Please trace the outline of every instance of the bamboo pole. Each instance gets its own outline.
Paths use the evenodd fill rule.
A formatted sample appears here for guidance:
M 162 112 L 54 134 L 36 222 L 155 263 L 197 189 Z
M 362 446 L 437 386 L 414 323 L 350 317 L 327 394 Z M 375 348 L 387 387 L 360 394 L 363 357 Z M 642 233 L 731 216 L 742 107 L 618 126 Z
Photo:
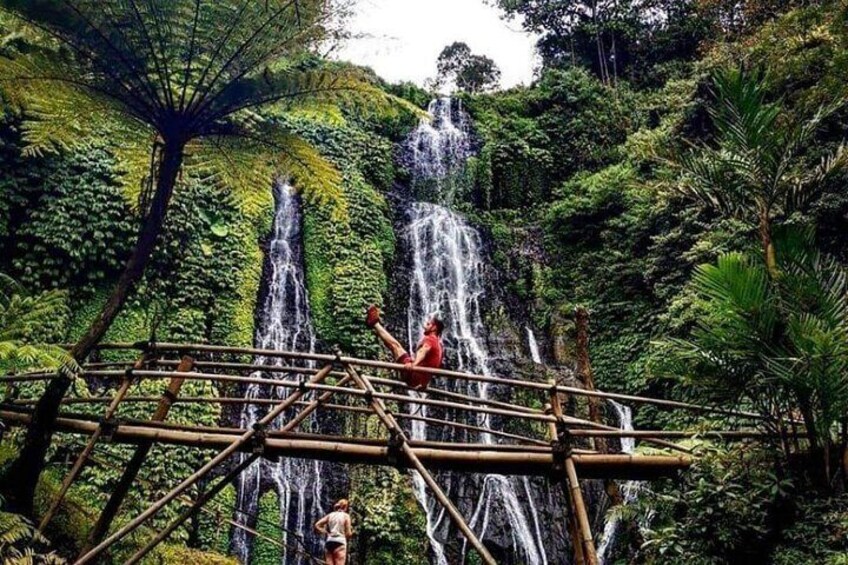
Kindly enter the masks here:
M 92 549 L 77 561 L 77 565 L 81 565 L 93 559 L 110 546 L 124 537 L 156 513 L 169 502 L 206 475 L 213 469 L 242 447 L 256 435 L 258 427 L 254 427 L 232 442 L 215 457 L 133 520 Z M 259 426 L 265 426 L 273 422 L 275 418 L 281 414 L 303 396 L 304 390 L 297 389 L 258 422 Z M 310 382 L 314 384 L 322 381 L 333 368 L 331 362 L 311 378 Z
M 101 422 L 91 436 L 63 481 L 59 491 L 39 524 L 38 531 L 42 534 L 57 512 L 69 489 L 81 471 L 99 439 L 103 434 L 104 428 L 102 424 L 111 419 L 117 411 L 122 400 L 129 391 L 130 387 L 134 381 L 133 371 L 141 369 L 145 364 L 148 354 L 144 352 L 131 369 L 125 371 L 123 381 L 105 411 Z
M 715 430 L 711 429 L 687 431 L 683 430 L 623 430 L 606 426 L 602 428 L 582 429 L 570 428 L 570 434 L 575 437 L 605 437 L 620 438 L 632 437 L 646 441 L 659 438 L 676 439 L 683 439 L 701 437 L 723 439 L 762 439 L 780 437 L 778 433 L 759 430 Z M 490 434 L 538 445 L 548 445 L 547 441 L 447 420 L 433 418 L 401 413 L 394 413 L 395 418 L 415 420 L 476 431 L 483 431 Z M 176 404 L 241 404 L 276 405 L 279 401 L 272 399 L 233 397 L 182 397 L 175 400 Z M 61 403 L 67 405 L 108 403 L 112 399 L 107 397 L 93 398 L 64 398 Z M 342 405 L 322 402 L 322 406 L 329 410 L 346 411 L 371 414 L 370 408 Z M 142 396 L 136 397 L 126 396 L 121 403 L 151 403 L 160 401 L 160 397 L 152 396 Z M 4 403 L 11 406 L 34 406 L 38 399 L 20 399 Z M 295 405 L 308 406 L 313 402 L 299 401 Z M 802 432 L 793 432 L 789 436 L 806 437 Z M 577 423 L 585 426 L 586 421 Z M 554 424 L 553 419 L 546 424 Z
M 587 565 L 598 565 L 598 560 L 587 512 L 576 472 L 574 461 L 572 457 L 568 456 L 565 460 L 565 466 L 570 494 L 573 501 L 577 520 L 578 530 L 580 536 Z
M 552 453 L 520 452 L 499 452 L 488 449 L 469 451 L 412 447 L 419 459 L 430 467 L 447 470 L 539 476 L 549 476 L 554 460 Z M 575 453 L 573 457 L 578 470 L 583 478 L 619 478 L 632 480 L 672 475 L 689 467 L 693 459 L 683 456 L 614 454 L 604 455 Z M 389 461 L 387 446 L 358 445 L 340 441 L 333 443 L 325 441 L 276 438 L 266 439 L 266 452 L 269 456 L 280 455 L 309 459 L 373 465 L 388 465 Z M 130 425 L 119 425 L 112 441 L 137 444 L 149 440 L 157 441 L 166 444 L 215 449 L 228 448 L 233 442 L 234 434 L 187 432 Z M 89 434 L 96 428 L 96 423 L 83 420 L 59 417 L 55 428 L 61 432 Z M 0 419 L 12 424 L 25 425 L 32 417 L 28 414 L 0 410 Z M 409 466 L 405 461 L 399 461 L 398 466 Z M 249 446 L 241 446 L 239 451 L 247 451 Z
M 300 367 L 288 365 L 275 365 L 246 363 L 211 361 L 197 361 L 195 365 L 197 368 L 210 369 L 242 370 L 251 373 L 257 372 L 272 373 L 314 374 L 318 369 L 310 367 Z M 165 367 L 174 366 L 179 363 L 175 360 L 157 360 L 153 365 Z M 343 378 L 348 375 L 342 371 L 331 371 L 327 377 L 336 377 Z
M 564 468 L 567 480 L 567 494 L 574 512 L 576 530 L 582 550 L 584 560 L 587 565 L 597 565 L 598 561 L 587 513 L 574 464 L 573 455 L 569 445 L 565 445 L 567 450 L 564 462 Z M 556 419 L 561 419 L 563 415 L 562 408 L 556 388 L 552 388 L 551 395 L 551 409 Z M 562 440 L 557 433 L 557 442 Z
M 731 410 L 676 401 L 616 393 L 597 391 L 589 391 L 580 388 L 557 385 L 558 392 L 600 398 L 609 398 L 631 403 L 651 404 L 672 409 L 681 409 L 743 418 L 763 420 L 773 419 L 772 417 L 751 412 Z M 332 355 L 233 347 L 199 344 L 154 343 L 146 345 L 153 350 L 174 351 L 196 351 L 200 352 L 256 355 L 328 362 L 334 359 Z M 420 367 L 415 370 L 436 376 L 441 376 L 535 390 L 548 390 L 548 385 L 539 382 L 471 374 L 463 372 Z M 353 366 L 384 369 L 397 371 L 404 369 L 403 365 L 348 357 L 343 357 L 339 360 Z M 105 348 L 118 349 L 127 349 L 140 348 L 143 344 L 105 344 Z
M 108 501 L 91 531 L 85 545 L 79 555 L 85 555 L 91 548 L 100 543 L 108 531 L 124 500 L 137 476 L 153 445 L 153 441 L 148 441 L 139 445 L 124 469 L 121 476 L 113 490 Z M 176 377 L 171 379 L 166 391 L 160 398 L 156 409 L 152 417 L 152 421 L 164 421 L 177 397 L 185 379 Z M 178 368 L 178 372 L 189 372 L 193 367 L 194 359 L 184 355 Z
M 423 398 L 419 399 L 411 399 L 405 396 L 380 393 L 374 393 L 375 397 L 392 400 L 406 404 L 426 404 L 463 410 L 471 412 L 494 413 L 508 416 L 552 423 L 556 423 L 556 418 L 550 415 L 542 414 L 527 414 L 483 408 L 477 409 L 465 405 Z M 585 426 L 589 428 L 617 433 L 622 431 L 617 428 L 595 423 L 585 420 L 568 416 L 563 416 L 562 421 L 567 424 Z M 691 450 L 673 443 L 652 437 L 643 437 L 641 440 L 661 447 L 689 454 Z M 367 396 L 360 390 L 354 390 L 338 387 L 305 385 L 307 389 L 340 391 L 346 394 L 362 397 Z M 247 403 L 245 399 L 222 399 L 221 402 L 234 403 Z M 190 401 L 215 403 L 215 399 L 193 398 Z M 256 399 L 250 402 L 261 404 L 274 404 L 266 399 Z M 155 400 L 151 397 L 146 397 L 140 400 L 146 402 Z M 83 403 L 87 403 L 89 399 L 80 399 Z M 26 403 L 20 401 L 17 405 L 25 405 Z M 182 373 L 188 377 L 190 373 Z M 407 416 L 397 415 L 402 418 Z
M 209 500 L 211 500 L 229 484 L 238 477 L 239 474 L 259 458 L 259 454 L 252 454 L 246 457 L 225 476 L 218 481 L 212 488 L 206 491 L 201 495 L 181 514 L 166 527 L 160 531 L 157 535 L 128 559 L 123 565 L 133 565 L 137 563 L 161 542 L 165 540 L 168 536 L 188 519 L 198 512 Z
M 566 528 L 572 541 L 572 546 L 574 553 L 574 559 L 575 565 L 585 565 L 585 558 L 583 550 L 583 544 L 577 529 L 576 520 L 576 514 L 570 492 L 568 490 L 567 485 L 563 485 L 564 487 L 566 502 Z M 548 431 L 551 447 L 559 443 L 558 431 L 554 423 L 548 423 Z M 545 405 L 545 413 L 553 413 L 553 406 L 550 402 Z M 555 476 L 556 480 L 561 483 L 563 482 L 561 477 Z
M 373 393 L 374 397 L 406 404 L 422 404 L 468 411 L 478 413 L 490 414 L 536 421 L 549 421 L 551 417 L 538 412 L 529 412 L 522 410 L 496 408 L 481 406 L 473 406 L 447 401 L 442 401 L 429 398 L 413 398 L 408 396 L 390 393 L 379 392 L 367 393 L 361 390 L 341 387 L 332 385 L 324 385 L 308 383 L 304 384 L 299 381 L 289 380 L 273 380 L 240 376 L 204 373 L 181 373 L 169 371 L 139 371 L 136 376 L 151 379 L 163 379 L 173 377 L 179 377 L 191 380 L 222 382 L 233 382 L 249 384 L 258 384 L 274 388 L 292 388 L 305 387 L 311 390 L 336 392 L 342 394 L 363 397 Z M 87 373 L 92 376 L 105 377 L 115 376 L 121 372 L 103 371 Z M 573 423 L 591 423 L 587 421 L 565 416 Z
M 280 548 L 290 548 L 319 565 L 324 564 L 297 547 L 298 543 L 283 543 L 271 538 L 252 528 L 244 524 L 230 518 L 225 518 L 224 521 L 233 526 L 272 544 Z M 122 467 L 95 457 L 90 457 L 90 461 L 104 468 L 121 471 Z M 213 510 L 204 506 L 200 510 L 208 515 L 212 516 L 219 520 L 221 519 L 220 514 L 222 507 L 219 505 Z M 181 495 L 178 500 L 187 506 L 190 506 L 196 501 L 190 497 L 185 495 Z M 155 488 L 155 485 L 150 481 L 139 479 L 138 482 L 151 488 Z M 246 514 L 246 513 L 236 510 L 241 514 Z M 285 532 L 291 533 L 290 531 L 284 529 Z M 232 512 L 234 508 L 228 510 Z
M 433 494 L 447 512 L 456 525 L 479 554 L 483 561 L 489 565 L 496 565 L 496 562 L 488 550 L 482 543 L 438 484 L 408 444 L 408 439 L 402 429 L 392 415 L 388 414 L 382 401 L 378 398 L 372 396 L 370 403 L 375 412 L 387 428 L 399 438 L 401 450 L 418 472 Z M 373 394 L 374 390 L 367 378 L 360 376 L 352 366 L 346 365 L 346 369 L 354 380 L 363 390 Z

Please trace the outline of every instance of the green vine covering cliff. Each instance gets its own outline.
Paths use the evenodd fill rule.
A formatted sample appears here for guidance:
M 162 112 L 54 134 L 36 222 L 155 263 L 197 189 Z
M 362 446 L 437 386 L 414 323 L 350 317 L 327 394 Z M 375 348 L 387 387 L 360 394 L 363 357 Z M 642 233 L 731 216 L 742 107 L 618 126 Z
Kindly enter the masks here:
M 609 512 L 628 524 L 607 563 L 848 565 L 848 304 L 846 298 L 848 231 L 848 9 L 843 2 L 794 0 L 602 2 L 495 0 L 487 4 L 539 36 L 540 67 L 533 84 L 493 91 L 491 80 L 455 93 L 470 121 L 474 153 L 457 181 L 454 207 L 481 229 L 501 307 L 486 319 L 505 333 L 535 329 L 546 363 L 567 370 L 575 366 L 575 307 L 590 311 L 590 358 L 598 389 L 758 411 L 773 441 L 724 443 L 706 436 L 687 441 L 697 462 L 680 480 L 648 483 L 636 499 Z M 303 194 L 303 246 L 309 304 L 319 349 L 376 358 L 385 354 L 362 320 L 366 305 L 386 303 L 401 256 L 395 202 L 410 191 L 409 176 L 397 158 L 401 144 L 434 94 L 411 83 L 388 85 L 370 71 L 319 59 L 306 44 L 284 51 L 251 81 L 223 94 L 237 96 L 279 87 L 277 73 L 296 72 L 311 90 L 359 91 L 371 97 L 321 96 L 303 103 L 259 104 L 225 125 L 248 135 L 228 168 L 201 162 L 181 169 L 150 259 L 103 338 L 104 342 L 169 341 L 252 346 L 265 259 L 274 214 L 273 187 L 276 180 L 290 180 Z M 28 89 L 0 79 L 0 366 L 8 373 L 73 361 L 47 344 L 73 343 L 86 333 L 110 299 L 140 234 L 157 152 L 136 154 L 114 141 L 126 130 L 95 131 L 41 91 L 40 106 L 21 102 Z M 101 441 L 42 539 L 30 524 L 45 511 L 87 438 L 57 433 L 36 490 L 32 517 L 0 512 L 0 561 L 50 563 L 78 554 L 133 448 Z M 395 470 L 350 466 L 355 538 L 351 548 L 357 563 L 423 563 L 429 559 L 425 517 L 412 493 L 410 476 Z M 235 489 L 229 486 L 195 519 L 176 531 L 150 563 L 235 563 L 230 556 Z M 151 452 L 115 524 L 124 523 L 212 457 L 211 451 L 157 446 Z M 4 9 L 21 3 L 0 1 L 0 64 L 35 54 L 64 72 L 69 54 L 32 27 L 17 27 Z M 296 544 L 279 522 L 279 497 L 271 490 L 260 497 L 252 565 L 279 563 L 282 544 Z M 637 429 L 693 430 L 739 423 L 720 416 L 694 416 L 639 405 L 633 409 Z M 190 425 L 230 425 L 230 414 L 211 404 L 176 404 L 168 421 Z M 183 509 L 173 504 L 114 550 L 113 562 L 127 557 Z M 0 477 L 10 468 L 26 443 L 23 429 L 2 434 Z M 114 386 L 76 380 L 67 395 L 85 401 L 112 395 Z M 32 406 L 46 391 L 40 383 L 4 387 L 6 397 Z M 181 394 L 200 398 L 234 391 L 193 380 Z M 69 123 L 85 143 L 39 138 Z M 61 409 L 99 418 L 104 404 L 79 402 Z M 125 402 L 117 417 L 147 417 L 150 405 Z M 159 396 L 159 384 L 142 380 L 132 395 Z M 364 436 L 381 434 L 374 419 L 358 422 Z M 777 426 L 774 415 L 791 416 L 793 430 Z M 107 350 L 92 358 L 106 363 L 121 355 Z M 288 167 L 257 139 L 270 140 Z M 208 484 L 186 493 L 196 499 Z M 198 2 L 224 10 L 231 4 Z

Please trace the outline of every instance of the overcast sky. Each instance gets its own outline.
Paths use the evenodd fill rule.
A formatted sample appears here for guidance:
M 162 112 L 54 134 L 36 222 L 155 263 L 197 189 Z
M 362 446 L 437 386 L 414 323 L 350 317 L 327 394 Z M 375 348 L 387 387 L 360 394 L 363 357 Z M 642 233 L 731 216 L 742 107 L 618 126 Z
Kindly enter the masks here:
M 473 53 L 490 56 L 502 70 L 501 87 L 531 82 L 536 61 L 534 49 L 535 37 L 522 31 L 518 22 L 507 22 L 501 19 L 499 10 L 481 0 L 358 0 L 349 28 L 356 37 L 348 41 L 335 56 L 340 59 L 371 67 L 381 76 L 392 83 L 406 80 L 421 84 L 436 74 L 436 60 L 443 47 L 455 41 L 468 43 Z

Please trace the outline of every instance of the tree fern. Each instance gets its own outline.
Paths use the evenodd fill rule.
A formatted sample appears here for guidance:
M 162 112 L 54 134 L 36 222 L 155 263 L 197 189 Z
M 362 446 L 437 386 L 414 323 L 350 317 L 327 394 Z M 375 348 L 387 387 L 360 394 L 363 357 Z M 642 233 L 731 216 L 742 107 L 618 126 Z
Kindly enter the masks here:
M 48 545 L 48 540 L 37 531 L 26 519 L 19 515 L 0 511 L 0 561 L 5 565 L 61 565 L 67 562 L 53 552 L 47 552 L 43 549 Z
M 336 170 L 313 147 L 283 126 L 286 113 L 316 102 L 361 106 L 410 108 L 372 85 L 362 73 L 346 67 L 318 62 L 309 52 L 324 35 L 332 15 L 325 0 L 0 0 L 0 8 L 20 19 L 25 34 L 34 39 L 24 45 L 8 44 L 0 59 L 0 74 L 6 91 L 27 117 L 25 135 L 33 152 L 85 145 L 91 138 L 109 138 L 127 169 L 125 180 L 144 217 L 136 246 L 102 311 L 74 347 L 71 354 L 79 361 L 87 356 L 115 319 L 147 266 L 184 166 L 198 170 L 242 197 L 243 204 L 249 208 L 251 190 L 269 199 L 273 174 L 289 176 L 306 198 L 332 206 L 341 218 L 345 207 Z M 13 503 L 27 511 L 67 382 L 53 381 L 40 400 L 21 455 L 5 478 L 5 489 Z

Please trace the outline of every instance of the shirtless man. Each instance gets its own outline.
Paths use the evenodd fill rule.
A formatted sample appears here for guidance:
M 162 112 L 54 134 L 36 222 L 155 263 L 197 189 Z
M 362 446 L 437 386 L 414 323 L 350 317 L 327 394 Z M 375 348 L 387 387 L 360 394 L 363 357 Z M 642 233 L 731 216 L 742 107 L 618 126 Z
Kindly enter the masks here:
M 432 374 L 413 370 L 414 367 L 441 368 L 443 353 L 441 337 L 445 324 L 436 316 L 431 317 L 423 327 L 423 336 L 417 346 L 414 358 L 405 350 L 398 340 L 391 335 L 381 323 L 380 312 L 376 305 L 372 305 L 367 311 L 366 320 L 366 325 L 374 329 L 375 333 L 391 351 L 396 363 L 405 365 L 406 369 L 401 372 L 404 380 L 407 385 L 419 391 L 425 390 L 432 379 Z

